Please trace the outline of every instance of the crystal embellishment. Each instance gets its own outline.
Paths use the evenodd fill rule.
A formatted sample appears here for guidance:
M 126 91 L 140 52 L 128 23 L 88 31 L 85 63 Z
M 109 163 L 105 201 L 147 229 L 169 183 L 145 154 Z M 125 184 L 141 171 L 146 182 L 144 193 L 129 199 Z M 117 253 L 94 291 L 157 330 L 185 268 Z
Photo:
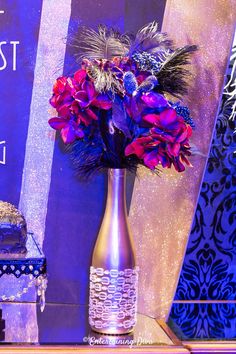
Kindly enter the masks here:
M 101 332 L 103 329 L 112 328 L 114 324 L 121 329 L 132 329 L 136 323 L 137 301 L 138 267 L 131 269 L 124 269 L 121 271 L 114 269 L 107 270 L 99 268 L 90 267 L 90 292 L 89 315 L 89 323 L 91 327 Z

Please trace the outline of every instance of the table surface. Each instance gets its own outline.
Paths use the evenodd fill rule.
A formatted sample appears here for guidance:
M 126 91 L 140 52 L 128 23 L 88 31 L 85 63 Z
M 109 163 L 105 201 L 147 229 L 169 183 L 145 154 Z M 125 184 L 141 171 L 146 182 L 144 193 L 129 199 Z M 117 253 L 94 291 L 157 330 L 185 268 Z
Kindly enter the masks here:
M 40 353 L 74 353 L 81 352 L 108 353 L 108 346 L 110 354 L 115 352 L 126 353 L 134 352 L 141 353 L 177 353 L 182 354 L 191 352 L 192 348 L 197 352 L 209 347 L 209 351 L 219 347 L 226 348 L 232 353 L 232 349 L 236 351 L 236 342 L 223 344 L 223 342 L 215 344 L 212 342 L 181 343 L 173 334 L 165 324 L 161 323 L 150 317 L 138 313 L 138 320 L 134 332 L 128 335 L 118 336 L 108 336 L 95 333 L 90 330 L 87 322 L 88 312 L 87 306 L 81 306 L 70 304 L 58 304 L 54 303 L 46 304 L 45 312 L 41 313 L 40 312 L 37 304 L 29 303 L 1 303 L 0 307 L 2 310 L 2 319 L 0 322 L 0 335 L 2 348 L 11 354 L 16 353 L 24 353 L 36 351 Z M 3 319 L 5 322 L 5 329 L 1 325 Z
M 1 303 L 2 317 L 5 322 L 4 338 L 2 343 L 28 343 L 53 344 L 100 345 L 123 345 L 131 347 L 137 345 L 139 346 L 144 345 L 148 346 L 152 345 L 171 346 L 176 345 L 160 324 L 152 318 L 138 313 L 136 326 L 134 332 L 128 335 L 112 336 L 101 335 L 91 331 L 87 323 L 88 310 L 87 306 L 79 306 L 67 304 L 47 304 L 43 313 L 40 313 L 37 304 L 21 303 Z

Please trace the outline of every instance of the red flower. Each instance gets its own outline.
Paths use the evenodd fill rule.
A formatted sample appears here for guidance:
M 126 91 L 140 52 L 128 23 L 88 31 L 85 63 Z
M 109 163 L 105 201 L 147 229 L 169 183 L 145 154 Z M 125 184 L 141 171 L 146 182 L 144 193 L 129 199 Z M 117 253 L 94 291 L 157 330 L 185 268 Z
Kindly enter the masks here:
M 125 102 L 126 109 L 128 114 L 131 118 L 137 122 L 141 121 L 144 115 L 145 110 L 149 108 L 149 109 L 153 109 L 153 108 L 157 109 L 164 108 L 168 106 L 168 102 L 164 97 L 164 96 L 155 92 L 154 93 L 153 91 L 142 94 L 137 93 L 136 95 L 132 96 L 127 96 Z
M 74 78 L 59 77 L 56 81 L 53 87 L 53 95 L 51 99 L 50 98 L 50 103 L 57 111 L 59 115 L 65 117 L 69 117 L 70 115 L 70 106 L 73 101 L 74 100 L 73 95 L 75 91 L 75 81 L 72 79 Z
M 82 122 L 86 127 L 94 120 L 98 120 L 97 109 L 109 110 L 113 104 L 106 94 L 98 94 L 95 89 L 93 82 L 91 82 L 87 76 L 86 70 L 80 69 L 75 73 L 73 78 L 59 77 L 53 87 L 53 95 L 50 101 L 51 105 L 57 110 L 59 116 L 48 120 L 51 127 L 57 130 L 61 130 L 61 134 L 62 138 L 65 143 L 70 143 L 78 138 L 82 138 L 84 135 L 81 124 Z
M 94 84 L 90 81 L 86 80 L 82 80 L 79 89 L 74 96 L 75 101 L 72 104 L 71 111 L 77 116 L 78 122 L 81 121 L 86 125 L 90 124 L 92 120 L 97 120 L 98 118 L 97 114 L 93 110 L 93 108 L 98 108 L 108 110 L 112 107 L 112 103 L 108 96 L 104 94 L 99 94 L 96 92 Z
M 143 120 L 150 124 L 152 126 L 146 136 L 139 137 L 126 147 L 125 152 L 125 156 L 134 154 L 141 158 L 146 166 L 153 170 L 159 164 L 161 164 L 163 168 L 170 168 L 172 164 L 178 172 L 185 170 L 183 162 L 189 165 L 191 165 L 186 157 L 187 156 L 191 155 L 190 148 L 188 140 L 192 133 L 191 127 L 185 124 L 183 118 L 177 115 L 174 109 L 168 108 L 158 114 L 148 114 L 143 116 Z
M 75 81 L 79 84 L 85 80 L 87 75 L 87 74 L 86 70 L 82 69 L 79 69 L 74 75 L 74 77 Z
M 77 138 L 83 138 L 84 134 L 83 130 L 79 128 L 77 124 L 71 119 L 69 120 L 65 118 L 56 117 L 49 119 L 49 123 L 52 128 L 56 130 L 60 130 L 61 132 L 61 136 L 65 144 L 71 143 Z

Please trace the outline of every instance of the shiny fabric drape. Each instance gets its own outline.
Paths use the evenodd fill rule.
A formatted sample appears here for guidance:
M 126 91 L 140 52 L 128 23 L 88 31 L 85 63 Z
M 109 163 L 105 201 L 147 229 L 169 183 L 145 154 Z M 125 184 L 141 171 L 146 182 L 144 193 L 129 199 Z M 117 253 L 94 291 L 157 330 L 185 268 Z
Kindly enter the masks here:
M 140 267 L 139 302 L 139 311 L 158 318 L 167 318 L 174 295 L 184 255 L 205 164 L 209 149 L 213 129 L 224 80 L 224 75 L 234 32 L 236 2 L 232 0 L 219 1 L 193 0 L 167 0 L 162 28 L 174 41 L 177 47 L 187 44 L 198 44 L 199 50 L 193 59 L 191 86 L 185 102 L 190 108 L 196 123 L 196 128 L 192 139 L 198 154 L 192 157 L 193 168 L 188 168 L 185 173 L 178 174 L 173 170 L 163 171 L 160 179 L 143 169 L 140 170 L 141 179 L 136 179 L 131 203 L 130 220 L 135 238 L 138 258 L 137 262 Z

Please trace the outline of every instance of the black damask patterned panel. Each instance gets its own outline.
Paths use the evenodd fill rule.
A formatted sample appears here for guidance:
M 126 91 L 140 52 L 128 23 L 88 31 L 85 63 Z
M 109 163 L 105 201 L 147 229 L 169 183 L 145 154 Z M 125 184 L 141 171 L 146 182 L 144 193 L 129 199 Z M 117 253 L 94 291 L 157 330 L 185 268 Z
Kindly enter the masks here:
M 214 303 L 210 304 L 188 303 L 175 303 L 173 305 L 168 323 L 177 336 L 182 340 L 207 339 L 225 339 L 236 340 L 236 304 L 228 303 Z
M 184 340 L 191 339 L 236 339 L 236 302 L 231 302 L 236 299 L 236 33 L 226 77 L 226 84 L 224 88 L 206 168 L 187 248 L 185 257 L 168 323 L 178 337 Z
M 217 119 L 211 147 L 201 190 L 185 257 L 175 297 L 175 300 L 236 300 L 236 100 L 236 46 L 233 46 L 232 53 L 227 73 L 226 84 L 224 89 L 219 113 Z

